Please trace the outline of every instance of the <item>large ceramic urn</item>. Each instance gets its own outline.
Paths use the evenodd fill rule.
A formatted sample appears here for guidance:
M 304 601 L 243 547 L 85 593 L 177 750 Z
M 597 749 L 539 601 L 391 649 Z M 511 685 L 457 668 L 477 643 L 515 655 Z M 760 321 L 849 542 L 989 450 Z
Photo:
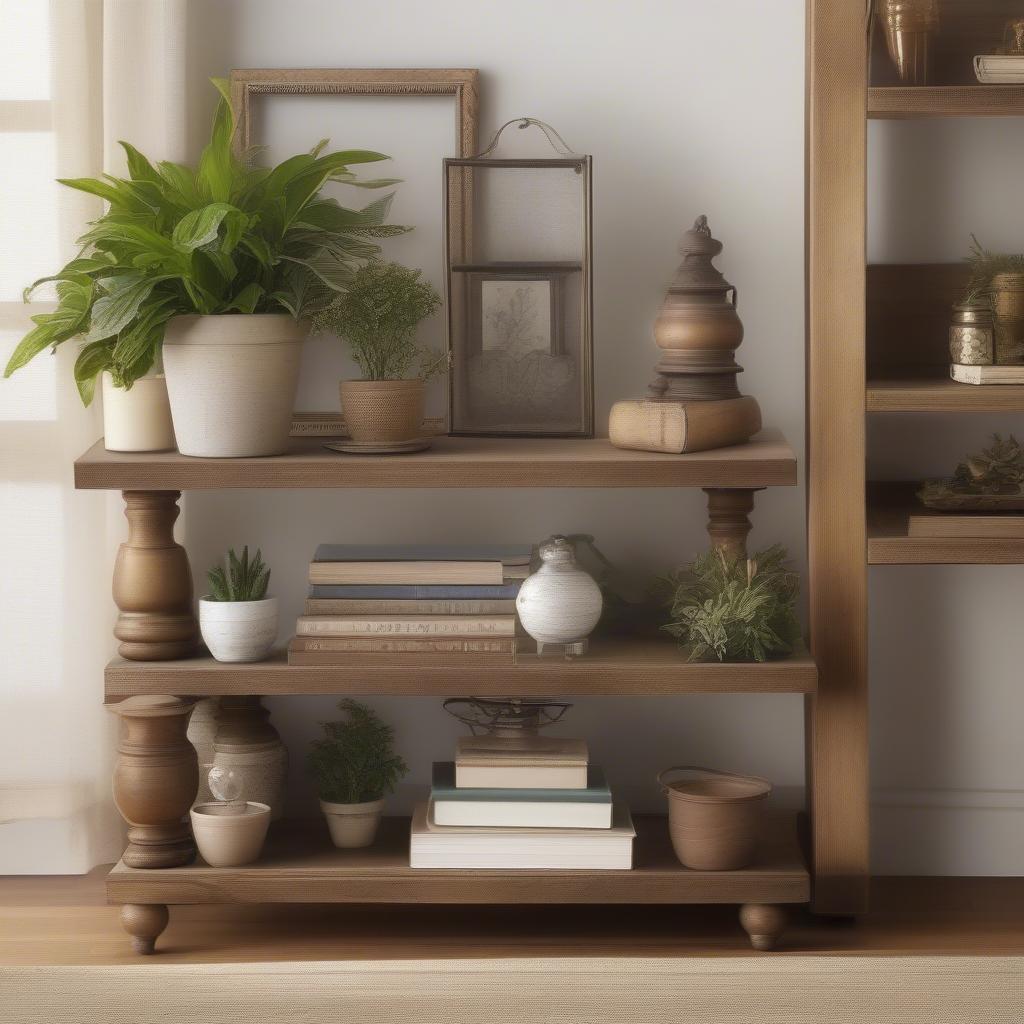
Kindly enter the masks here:
M 233 771 L 241 783 L 240 799 L 266 804 L 270 807 L 272 820 L 278 820 L 283 814 L 288 758 L 287 750 L 274 726 L 269 722 L 269 711 L 263 707 L 259 697 L 221 697 L 216 717 L 217 726 L 213 747 L 213 765 Z
M 711 262 L 723 249 L 723 244 L 712 236 L 706 216 L 700 216 L 691 228 L 682 234 L 678 248 L 682 259 L 654 325 L 654 336 L 662 354 L 655 369 L 658 375 L 649 388 L 652 399 L 669 401 L 713 401 L 740 397 L 736 377 L 743 369 L 735 362 L 735 351 L 743 340 L 743 326 L 737 312 L 737 292 Z

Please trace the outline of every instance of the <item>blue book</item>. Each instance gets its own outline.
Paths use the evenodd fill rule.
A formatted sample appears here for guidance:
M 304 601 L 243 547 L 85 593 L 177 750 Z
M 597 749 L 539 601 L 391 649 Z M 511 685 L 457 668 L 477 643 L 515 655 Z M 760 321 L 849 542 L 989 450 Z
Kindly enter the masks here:
M 532 555 L 532 545 L 509 545 L 494 544 L 486 545 L 370 545 L 322 544 L 317 547 L 313 562 L 410 562 L 422 561 L 441 562 L 501 562 L 506 565 L 528 565 Z
M 455 784 L 455 767 L 453 762 L 438 762 L 433 765 L 430 821 L 437 826 L 524 828 L 610 828 L 612 824 L 612 795 L 600 767 L 592 765 L 588 767 L 588 785 L 586 789 L 518 789 L 458 788 Z
M 498 585 L 340 585 L 321 584 L 309 586 L 309 597 L 313 599 L 415 600 L 514 600 L 519 592 L 521 580 Z

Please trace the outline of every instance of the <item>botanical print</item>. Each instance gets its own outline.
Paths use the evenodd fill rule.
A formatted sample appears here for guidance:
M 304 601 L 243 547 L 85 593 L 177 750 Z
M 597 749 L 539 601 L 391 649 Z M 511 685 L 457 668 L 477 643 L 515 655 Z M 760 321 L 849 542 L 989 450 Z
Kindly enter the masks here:
M 536 281 L 502 281 L 490 280 L 482 282 L 482 350 L 487 351 L 499 350 L 514 356 L 521 356 L 532 351 L 552 351 L 551 282 L 546 280 Z

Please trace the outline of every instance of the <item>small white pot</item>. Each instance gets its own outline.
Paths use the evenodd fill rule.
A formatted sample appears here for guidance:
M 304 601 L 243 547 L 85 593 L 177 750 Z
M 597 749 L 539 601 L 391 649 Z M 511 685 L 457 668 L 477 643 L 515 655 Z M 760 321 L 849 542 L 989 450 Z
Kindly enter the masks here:
M 176 447 L 165 377 L 161 374 L 142 377 L 128 390 L 116 387 L 110 372 L 103 372 L 102 377 L 104 444 L 107 451 L 129 452 L 166 451 Z
M 384 799 L 353 804 L 332 803 L 321 800 L 320 806 L 326 817 L 332 840 L 335 846 L 341 848 L 358 848 L 372 845 L 378 829 L 384 804 Z
M 257 601 L 216 601 L 205 597 L 199 600 L 199 624 L 202 637 L 213 657 L 220 662 L 256 662 L 266 658 L 275 644 L 278 630 L 278 600 L 273 597 Z
M 195 805 L 190 812 L 193 833 L 201 856 L 211 867 L 227 867 L 244 865 L 255 861 L 260 855 L 270 823 L 270 808 L 266 804 L 250 801 L 245 804 L 244 812 L 223 803 L 208 803 Z
M 163 359 L 178 450 L 184 455 L 202 457 L 256 457 L 276 455 L 287 451 L 299 371 L 301 346 L 310 326 L 282 314 L 179 315 L 168 322 L 163 343 Z

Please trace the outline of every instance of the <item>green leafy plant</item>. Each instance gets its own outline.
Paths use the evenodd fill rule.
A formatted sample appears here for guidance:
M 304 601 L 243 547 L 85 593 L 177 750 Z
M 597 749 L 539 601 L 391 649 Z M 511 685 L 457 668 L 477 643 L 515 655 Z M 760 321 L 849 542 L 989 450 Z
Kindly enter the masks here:
M 1012 434 L 1005 440 L 998 434 L 993 434 L 990 446 L 979 453 L 971 456 L 957 466 L 952 477 L 946 480 L 927 481 L 918 493 L 925 504 L 939 501 L 951 495 L 983 495 L 1018 494 L 1024 486 L 1024 449 Z
M 662 627 L 690 649 L 689 660 L 750 661 L 763 662 L 769 658 L 791 653 L 800 638 L 801 630 L 795 607 L 799 589 L 799 577 L 787 567 L 787 551 L 776 544 L 749 559 L 714 549 L 702 555 L 684 572 L 672 578 L 671 622 Z
M 980 243 L 976 236 L 972 235 L 970 253 L 967 259 L 971 272 L 966 295 L 976 301 L 988 294 L 993 278 L 1002 273 L 1024 273 L 1024 254 L 1002 254 L 989 251 Z
M 393 193 L 359 209 L 348 209 L 320 192 L 329 180 L 372 189 L 393 185 L 397 179 L 359 180 L 349 166 L 389 159 L 381 153 L 359 150 L 324 153 L 328 140 L 271 168 L 256 167 L 233 152 L 234 121 L 225 80 L 213 80 L 221 95 L 210 140 L 195 169 L 168 161 L 154 163 L 125 141 L 129 177 L 61 179 L 63 185 L 101 197 L 109 208 L 79 240 L 81 252 L 54 276 L 41 279 L 25 290 L 26 299 L 44 282 L 56 281 L 57 309 L 32 317 L 35 325 L 14 351 L 4 371 L 9 376 L 41 352 L 76 337 L 84 341 L 73 372 L 84 404 L 92 402 L 97 374 L 109 369 L 117 386 L 127 388 L 150 369 L 159 350 L 168 319 L 181 314 L 288 313 L 300 320 L 325 308 L 348 286 L 359 267 L 381 254 L 375 239 L 401 233 L 409 229 L 384 223 Z
M 337 707 L 348 716 L 344 720 L 322 723 L 324 736 L 314 741 L 308 756 L 308 768 L 316 780 L 320 797 L 326 802 L 350 804 L 377 800 L 394 791 L 398 782 L 409 770 L 402 758 L 393 753 L 394 733 L 392 727 L 383 722 L 370 707 L 351 699 L 343 699 Z
M 419 359 L 416 376 L 426 379 L 444 369 L 448 358 L 418 347 L 414 338 L 418 324 L 436 312 L 441 304 L 441 297 L 431 283 L 420 280 L 422 272 L 393 263 L 369 263 L 357 271 L 347 289 L 324 310 L 313 317 L 314 330 L 333 332 L 348 341 L 354 359 L 366 380 L 402 379 Z
M 221 602 L 259 601 L 264 599 L 268 588 L 271 571 L 264 563 L 259 548 L 250 562 L 247 545 L 239 558 L 233 549 L 229 550 L 224 565 L 217 565 L 208 570 L 207 577 L 210 589 L 210 599 Z

